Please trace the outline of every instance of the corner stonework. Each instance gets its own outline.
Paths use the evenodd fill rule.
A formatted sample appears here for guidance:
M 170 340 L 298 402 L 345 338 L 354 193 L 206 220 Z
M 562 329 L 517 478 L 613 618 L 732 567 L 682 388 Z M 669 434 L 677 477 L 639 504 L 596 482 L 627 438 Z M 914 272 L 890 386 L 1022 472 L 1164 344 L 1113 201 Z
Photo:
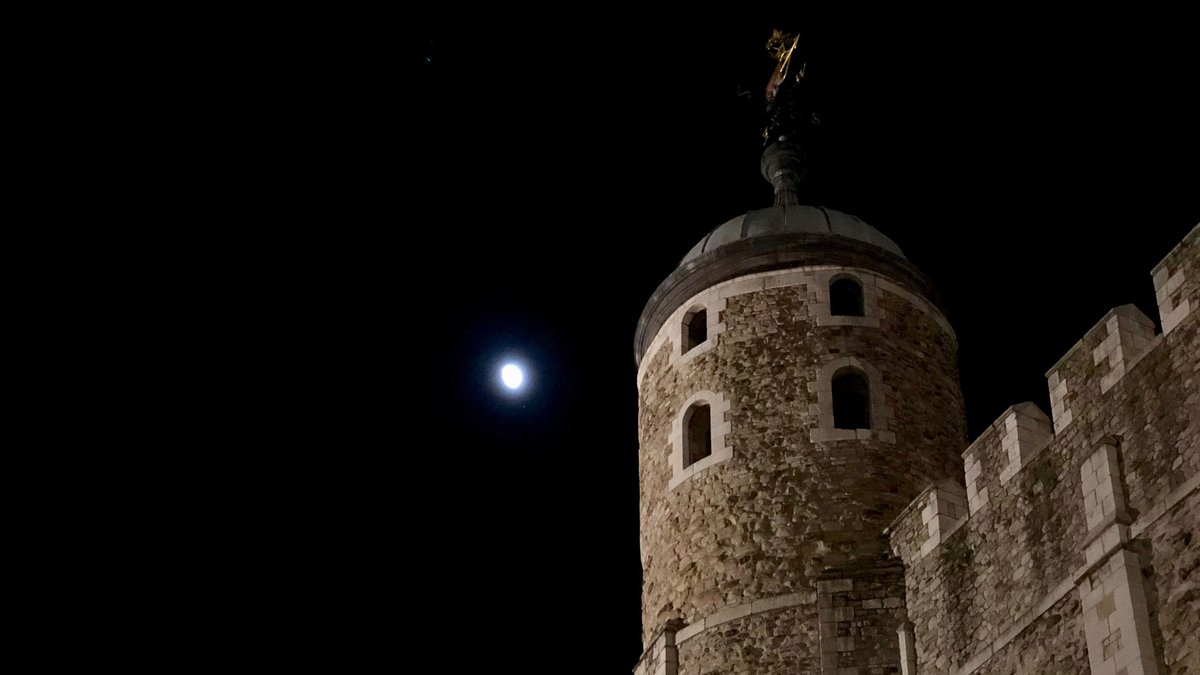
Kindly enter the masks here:
M 973 515 L 981 510 L 987 505 L 989 497 L 989 491 L 982 477 L 982 464 L 973 444 L 963 453 L 964 469 L 964 474 L 969 515 Z
M 1001 443 L 1008 460 L 1000 475 L 1001 485 L 1006 484 L 1011 478 L 1049 443 L 1053 436 L 1054 432 L 1051 422 L 1038 406 L 1030 401 L 1011 406 L 1004 416 L 1004 432 Z
M 1182 261 L 1174 259 L 1174 255 L 1169 255 L 1153 269 L 1152 276 L 1158 309 L 1164 335 L 1171 333 L 1193 309 L 1190 300 L 1184 293 L 1183 289 L 1186 279 Z
M 1152 636 L 1148 605 L 1141 564 L 1136 554 L 1127 548 L 1131 540 L 1130 523 L 1117 448 L 1115 439 L 1103 439 L 1098 449 L 1084 461 L 1080 469 L 1087 528 L 1085 551 L 1086 567 L 1076 578 L 1083 616 L 1083 622 L 1091 671 L 1151 675 L 1159 673 Z
M 1065 429 L 1071 422 L 1073 418 L 1073 411 L 1070 405 L 1070 390 L 1068 380 L 1060 374 L 1057 368 L 1047 374 L 1047 378 L 1051 405 L 1052 424 L 1054 432 L 1058 433 Z
M 907 620 L 904 598 L 903 567 L 897 565 L 841 572 L 829 570 L 817 582 L 817 596 L 821 674 L 886 672 L 902 661 L 901 642 L 880 641 L 874 637 L 896 632 Z
M 635 667 L 633 675 L 678 675 L 678 650 L 676 644 L 677 624 L 673 623 L 664 627 L 653 641 L 649 649 L 645 650 L 642 658 Z
M 966 495 L 962 487 L 953 480 L 944 480 L 931 487 L 925 494 L 926 501 L 921 513 L 921 519 L 927 530 L 927 536 L 919 551 L 919 558 L 927 555 L 966 522 L 969 512 Z
M 1127 304 L 1113 309 L 1103 320 L 1107 335 L 1101 343 L 1092 350 L 1093 363 L 1098 366 L 1106 362 L 1109 371 L 1102 375 L 1100 381 L 1101 392 L 1106 393 L 1117 383 L 1141 356 L 1145 354 L 1155 337 L 1153 322 L 1134 306 Z

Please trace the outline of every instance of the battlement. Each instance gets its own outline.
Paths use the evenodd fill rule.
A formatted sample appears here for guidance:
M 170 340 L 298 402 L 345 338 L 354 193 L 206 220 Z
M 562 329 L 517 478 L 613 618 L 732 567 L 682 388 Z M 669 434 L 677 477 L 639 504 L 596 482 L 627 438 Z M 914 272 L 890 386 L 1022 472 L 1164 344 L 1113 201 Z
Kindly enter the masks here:
M 1152 269 L 1152 275 L 1160 317 L 1164 334 L 1170 334 L 1196 307 L 1200 306 L 1200 268 L 1200 225 L 1197 225 L 1161 262 Z
M 1052 408 L 1050 417 L 1031 401 L 1010 406 L 963 453 L 963 478 L 928 486 L 887 529 L 893 550 L 906 566 L 907 608 L 922 672 L 972 673 L 989 661 L 988 672 L 1074 672 L 1086 663 L 1094 672 L 1128 666 L 1130 672 L 1155 672 L 1155 656 L 1178 659 L 1183 653 L 1200 665 L 1200 648 L 1191 652 L 1184 637 L 1200 633 L 1198 612 L 1166 608 L 1164 600 L 1194 587 L 1185 574 L 1165 574 L 1180 560 L 1196 560 L 1195 545 L 1187 545 L 1200 517 L 1200 323 L 1193 310 L 1200 305 L 1200 225 L 1154 267 L 1153 278 L 1163 332 L 1155 335 L 1153 322 L 1132 304 L 1108 311 L 1047 373 Z M 1157 625 L 1151 630 L 1146 605 L 1158 598 Z M 1086 654 L 1075 649 L 1080 621 L 1086 638 Z M 1157 572 L 1143 586 L 1144 568 Z
M 1085 334 L 1047 373 L 1055 431 L 1065 429 L 1075 417 L 1079 408 L 1079 398 L 1089 398 L 1086 394 L 1098 388 L 1101 394 L 1106 393 L 1156 344 L 1153 322 L 1135 306 L 1128 304 L 1113 308 Z

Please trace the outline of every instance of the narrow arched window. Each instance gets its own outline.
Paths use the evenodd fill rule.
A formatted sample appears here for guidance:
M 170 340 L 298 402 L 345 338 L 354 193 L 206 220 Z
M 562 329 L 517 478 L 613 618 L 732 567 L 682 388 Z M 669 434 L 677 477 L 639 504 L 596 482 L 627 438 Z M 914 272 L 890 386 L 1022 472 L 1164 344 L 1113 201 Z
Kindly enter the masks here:
M 711 431 L 711 410 L 709 405 L 702 403 L 696 403 L 689 408 L 683 419 L 684 433 L 683 464 L 685 468 L 706 457 L 710 456 L 712 452 Z
M 706 309 L 701 308 L 692 311 L 687 314 L 684 320 L 683 331 L 683 347 L 682 352 L 685 353 L 698 346 L 707 340 L 707 314 Z
M 829 289 L 830 301 L 830 314 L 836 316 L 864 316 L 863 290 L 861 285 L 857 280 L 847 277 L 842 277 L 832 282 Z
M 847 368 L 839 371 L 833 376 L 832 387 L 834 427 L 840 429 L 870 429 L 870 407 L 869 386 L 866 377 L 857 370 Z

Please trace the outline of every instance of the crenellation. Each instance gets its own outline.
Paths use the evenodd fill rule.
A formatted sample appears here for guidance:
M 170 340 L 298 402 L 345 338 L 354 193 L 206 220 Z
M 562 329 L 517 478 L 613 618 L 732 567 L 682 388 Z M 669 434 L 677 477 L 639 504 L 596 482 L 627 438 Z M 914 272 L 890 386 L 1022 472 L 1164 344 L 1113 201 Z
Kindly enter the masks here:
M 1155 337 L 1153 322 L 1134 306 L 1128 304 L 1112 309 L 1101 322 L 1108 334 L 1092 351 L 1093 361 L 1096 366 L 1106 365 L 1108 369 L 1101 367 L 1100 389 L 1103 394 L 1113 387 L 1149 348 Z
M 1087 409 L 1080 405 L 1081 400 L 1093 399 L 1095 394 L 1106 394 L 1156 345 L 1153 322 L 1133 305 L 1122 305 L 1107 312 L 1047 373 L 1055 432 L 1061 431 Z
M 1002 416 L 1003 430 L 1001 438 L 1001 446 L 1007 459 L 1007 463 L 1000 473 L 1000 484 L 1005 484 L 1048 444 L 1054 433 L 1050 420 L 1040 408 L 1030 401 L 1011 406 Z
M 926 503 L 921 512 L 921 519 L 927 530 L 928 536 L 925 542 L 921 545 L 920 552 L 922 556 L 926 555 L 954 532 L 967 519 L 968 509 L 965 491 L 956 481 L 946 480 L 936 484 L 928 494 Z
M 983 510 L 989 501 L 992 492 L 1000 489 L 1000 473 L 1008 464 L 1008 457 L 1002 446 L 1005 429 L 1004 421 L 1012 409 L 1006 411 L 973 442 L 969 445 L 962 455 L 964 466 L 964 478 L 969 510 L 972 515 Z
M 1053 422 L 1053 427 L 1056 433 L 1065 429 L 1073 421 L 1074 415 L 1070 386 L 1066 377 L 1057 368 L 1051 370 L 1047 375 Z
M 936 486 L 929 484 L 891 523 L 883 532 L 889 537 L 892 553 L 909 568 L 917 562 L 925 555 L 920 551 L 929 537 L 928 522 L 924 516 L 924 511 Z
M 1182 553 L 1181 544 L 1196 536 L 1200 503 L 1200 416 L 1181 412 L 1196 409 L 1198 334 L 1193 317 L 1176 326 L 1170 341 L 1150 336 L 1150 321 L 1129 305 L 1114 309 L 1050 371 L 1051 391 L 1058 390 L 1053 431 L 1046 416 L 1031 403 L 1011 407 L 962 453 L 969 515 L 961 524 L 937 518 L 934 505 L 940 490 L 932 484 L 887 529 L 894 550 L 906 565 L 907 609 L 913 628 L 917 667 L 927 673 L 1077 672 L 1158 672 L 1162 663 L 1200 667 L 1200 651 L 1178 636 L 1197 633 L 1197 612 L 1168 610 L 1168 599 L 1192 598 L 1200 606 L 1200 583 L 1184 580 L 1173 559 L 1181 557 L 1200 569 L 1200 555 Z M 930 527 L 953 526 L 952 534 L 931 545 Z M 1153 575 L 1145 554 L 1170 572 Z M 1118 366 L 1125 370 L 1104 386 L 1101 381 Z M 1162 540 L 1175 558 L 1160 554 Z M 961 632 L 944 632 L 946 625 L 959 627 Z
M 976 454 L 969 450 L 963 454 L 964 464 L 964 474 L 969 514 L 974 515 L 983 509 L 988 502 L 990 492 L 982 478 L 982 463 Z
M 1200 246 L 1200 225 L 1197 225 L 1152 271 L 1152 276 L 1160 319 L 1164 335 L 1170 334 L 1191 312 L 1195 307 L 1200 306 L 1200 283 L 1197 259 L 1200 255 L 1197 251 Z

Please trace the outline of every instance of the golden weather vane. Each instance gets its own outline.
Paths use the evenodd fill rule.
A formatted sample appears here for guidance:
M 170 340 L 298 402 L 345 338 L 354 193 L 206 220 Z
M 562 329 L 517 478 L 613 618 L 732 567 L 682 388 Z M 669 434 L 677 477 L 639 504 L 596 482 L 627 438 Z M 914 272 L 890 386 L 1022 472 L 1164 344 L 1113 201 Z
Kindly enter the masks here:
M 766 47 L 776 58 L 777 64 L 766 88 L 766 97 L 768 102 L 773 101 L 781 88 L 788 79 L 794 53 L 799 43 L 800 38 L 799 34 L 793 36 L 776 28 L 767 42 Z M 794 80 L 798 82 L 804 78 L 806 71 L 807 63 L 803 63 L 796 69 Z

